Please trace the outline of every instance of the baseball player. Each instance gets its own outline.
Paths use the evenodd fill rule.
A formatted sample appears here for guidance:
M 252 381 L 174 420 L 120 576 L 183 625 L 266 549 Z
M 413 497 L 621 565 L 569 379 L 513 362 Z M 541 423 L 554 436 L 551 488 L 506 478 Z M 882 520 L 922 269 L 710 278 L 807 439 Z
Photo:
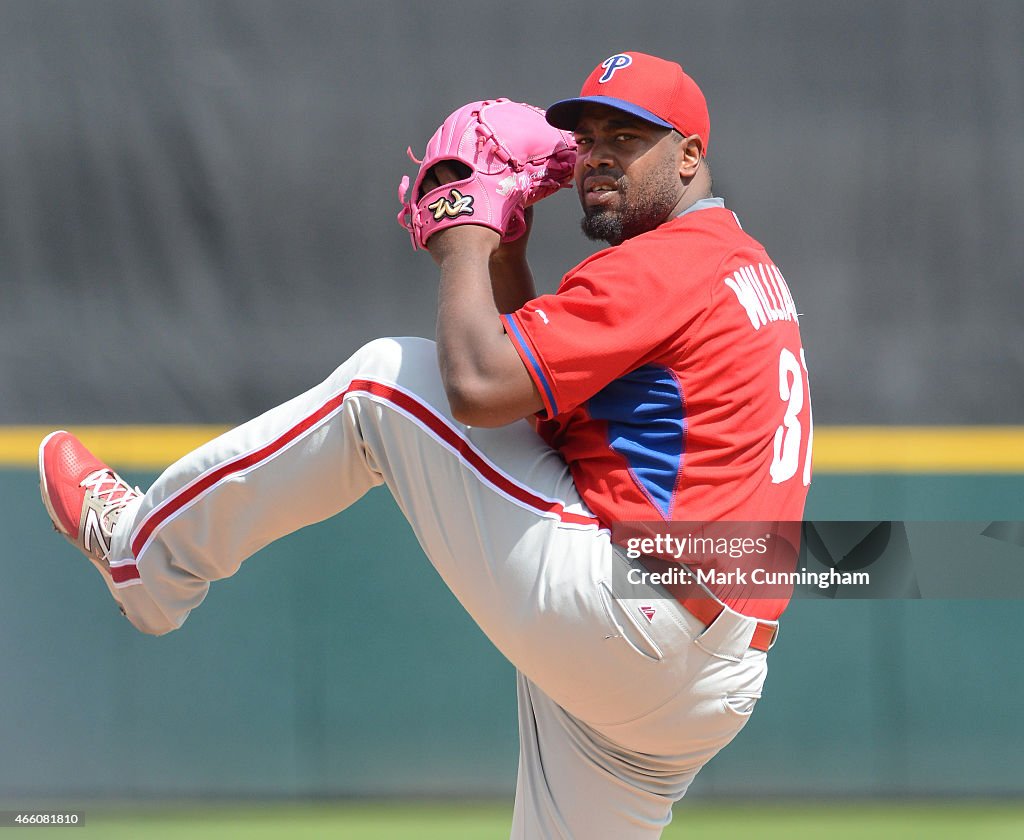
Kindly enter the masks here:
M 516 667 L 521 748 L 512 833 L 513 838 L 657 839 L 698 770 L 744 726 L 761 691 L 783 601 L 709 592 L 696 585 L 665 588 L 622 572 L 648 568 L 613 542 L 610 527 L 619 520 L 800 520 L 810 479 L 811 405 L 795 307 L 780 270 L 713 191 L 708 163 L 709 117 L 703 94 L 677 63 L 630 51 L 602 60 L 575 97 L 554 103 L 539 120 L 526 105 L 514 120 L 505 100 L 477 103 L 453 114 L 434 137 L 401 219 L 440 267 L 437 343 L 415 338 L 381 339 L 363 346 L 320 385 L 196 450 L 165 471 L 145 494 L 131 487 L 66 432 L 53 432 L 40 446 L 41 491 L 53 525 L 91 559 L 129 620 L 144 633 L 162 634 L 177 628 L 204 599 L 210 582 L 236 573 L 243 560 L 273 540 L 349 507 L 374 485 L 387 485 L 434 567 L 483 631 Z M 536 296 L 526 254 L 532 204 L 567 179 L 578 189 L 585 234 L 609 245 L 567 272 L 556 294 Z

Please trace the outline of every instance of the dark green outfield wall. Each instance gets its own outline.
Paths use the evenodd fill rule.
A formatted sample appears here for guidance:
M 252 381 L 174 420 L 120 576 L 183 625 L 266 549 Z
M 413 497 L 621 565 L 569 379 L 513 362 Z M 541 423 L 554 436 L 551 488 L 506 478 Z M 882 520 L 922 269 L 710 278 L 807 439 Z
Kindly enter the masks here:
M 162 639 L 140 636 L 119 616 L 92 568 L 49 530 L 31 471 L 0 472 L 5 535 L 0 593 L 0 802 L 66 796 L 479 793 L 511 794 L 515 780 L 516 734 L 513 674 L 436 578 L 387 494 L 378 490 L 341 516 L 287 538 L 251 559 L 236 578 L 217 584 L 183 629 Z M 739 740 L 702 772 L 694 794 L 757 794 L 1019 793 L 1024 787 L 1024 728 L 1018 706 L 1024 691 L 1024 665 L 1016 654 L 1020 602 L 797 602 L 787 614 L 761 706 Z M 1024 477 L 860 477 L 827 475 L 815 478 L 809 518 L 1023 519 Z M 129 476 L 142 484 L 153 476 Z

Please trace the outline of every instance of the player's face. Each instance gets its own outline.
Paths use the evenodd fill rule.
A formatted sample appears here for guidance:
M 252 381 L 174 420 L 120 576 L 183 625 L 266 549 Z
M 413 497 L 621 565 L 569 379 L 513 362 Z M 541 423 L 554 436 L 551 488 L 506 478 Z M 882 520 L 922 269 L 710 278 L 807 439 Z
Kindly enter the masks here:
M 615 245 L 658 226 L 673 214 L 684 192 L 680 174 L 680 135 L 608 106 L 588 104 L 584 106 L 575 134 L 578 150 L 575 178 L 584 214 L 582 229 L 588 237 Z

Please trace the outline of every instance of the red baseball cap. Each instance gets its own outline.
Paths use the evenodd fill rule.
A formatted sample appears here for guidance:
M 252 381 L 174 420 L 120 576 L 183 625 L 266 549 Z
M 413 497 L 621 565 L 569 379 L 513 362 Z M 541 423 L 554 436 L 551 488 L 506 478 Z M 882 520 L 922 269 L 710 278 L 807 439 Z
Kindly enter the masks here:
M 611 56 L 599 64 L 584 82 L 579 97 L 557 101 L 546 110 L 547 122 L 558 128 L 571 131 L 575 129 L 585 102 L 608 105 L 665 128 L 674 128 L 685 136 L 698 135 L 702 142 L 703 150 L 707 154 L 710 130 L 710 121 L 705 98 L 695 81 L 685 73 L 679 64 L 639 52 L 626 52 Z

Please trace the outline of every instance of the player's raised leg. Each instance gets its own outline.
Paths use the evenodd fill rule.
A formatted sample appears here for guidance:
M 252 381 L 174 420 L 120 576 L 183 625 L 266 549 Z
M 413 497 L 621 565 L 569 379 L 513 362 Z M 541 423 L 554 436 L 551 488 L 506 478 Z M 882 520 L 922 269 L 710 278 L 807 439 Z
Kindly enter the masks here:
M 381 339 L 362 348 L 318 386 L 197 449 L 166 470 L 142 497 L 127 488 L 117 495 L 117 516 L 98 516 L 106 525 L 103 554 L 91 557 L 135 624 L 147 632 L 166 632 L 177 627 L 204 598 L 210 582 L 234 574 L 244 559 L 275 539 L 344 510 L 375 485 L 386 482 L 427 553 L 449 585 L 488 633 L 529 637 L 518 588 L 529 591 L 548 552 L 561 597 L 571 600 L 572 576 L 587 566 L 590 578 L 610 554 L 608 539 L 580 502 L 563 460 L 522 423 L 495 430 L 469 429 L 451 419 L 438 372 L 434 343 L 419 339 Z M 64 433 L 47 439 L 40 451 L 44 501 L 57 527 L 88 554 L 77 523 L 98 504 L 82 479 L 98 472 L 120 487 L 116 475 Z M 138 602 L 159 604 L 161 616 L 139 615 Z M 345 558 L 342 546 L 338 562 L 376 562 L 374 557 Z M 69 449 L 85 467 L 67 469 Z M 553 614 L 560 606 L 557 598 L 545 608 Z

